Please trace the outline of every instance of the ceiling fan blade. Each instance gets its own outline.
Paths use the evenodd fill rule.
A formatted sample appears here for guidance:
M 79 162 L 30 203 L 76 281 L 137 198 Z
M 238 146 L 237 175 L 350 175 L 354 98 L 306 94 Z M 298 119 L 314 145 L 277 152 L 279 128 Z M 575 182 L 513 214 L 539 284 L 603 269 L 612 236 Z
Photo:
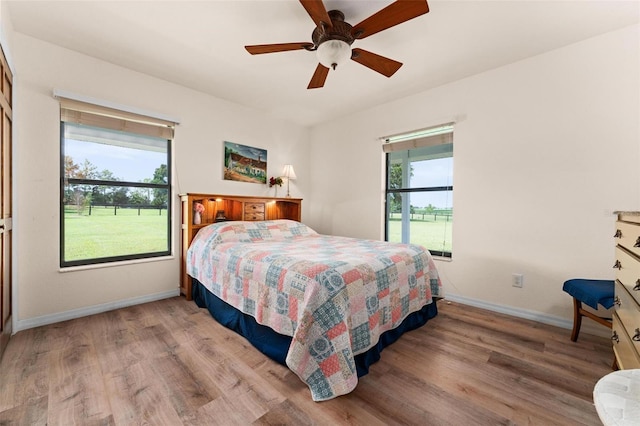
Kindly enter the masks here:
M 313 44 L 308 42 L 299 42 L 295 43 L 289 43 L 273 44 L 257 45 L 245 46 L 245 48 L 249 53 L 253 55 L 258 54 L 273 53 L 287 51 L 303 49 L 307 47 L 313 47 Z
M 402 65 L 402 63 L 373 53 L 359 48 L 354 48 L 352 51 L 352 55 L 351 59 L 387 77 L 391 77 Z
M 321 23 L 324 23 L 327 27 L 332 28 L 332 23 L 330 18 L 322 1 L 320 0 L 300 0 L 300 2 L 317 26 L 321 28 Z
M 351 33 L 357 39 L 362 39 L 389 28 L 429 12 L 429 7 L 426 0 L 398 0 L 377 12 L 358 24 L 353 26 Z
M 320 88 L 323 87 L 330 69 L 326 67 L 319 63 L 317 67 L 307 88 L 308 89 Z

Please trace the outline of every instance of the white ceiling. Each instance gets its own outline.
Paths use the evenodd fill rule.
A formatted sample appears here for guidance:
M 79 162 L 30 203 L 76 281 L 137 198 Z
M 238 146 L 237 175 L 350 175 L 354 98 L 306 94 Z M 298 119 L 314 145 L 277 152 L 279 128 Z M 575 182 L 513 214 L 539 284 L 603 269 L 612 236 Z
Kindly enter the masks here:
M 351 60 L 330 74 L 323 89 L 306 90 L 317 63 L 315 53 L 302 50 L 253 56 L 245 52 L 244 45 L 310 41 L 314 23 L 297 0 L 238 0 L 156 1 L 88 0 L 58 1 L 8 0 L 8 7 L 14 30 L 100 59 L 269 113 L 305 125 L 311 125 L 409 95 L 639 22 L 640 0 L 566 1 L 517 0 L 505 1 L 476 1 L 431 0 L 429 13 L 354 43 L 353 47 L 359 47 L 399 61 L 405 64 L 393 77 L 387 78 Z M 343 11 L 347 22 L 355 24 L 389 4 L 390 0 L 325 0 L 326 10 L 337 9 Z

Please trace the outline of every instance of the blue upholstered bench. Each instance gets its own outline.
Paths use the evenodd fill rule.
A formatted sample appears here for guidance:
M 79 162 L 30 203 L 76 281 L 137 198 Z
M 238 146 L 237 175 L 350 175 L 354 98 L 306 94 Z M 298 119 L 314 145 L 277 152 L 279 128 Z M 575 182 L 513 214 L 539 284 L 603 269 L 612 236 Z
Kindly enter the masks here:
M 582 317 L 586 316 L 603 325 L 612 328 L 611 319 L 598 316 L 591 312 L 583 309 L 583 303 L 597 311 L 599 304 L 608 309 L 614 305 L 614 280 L 574 279 L 566 280 L 563 286 L 563 290 L 572 296 L 574 304 L 574 322 L 571 336 L 571 340 L 575 342 L 577 340 L 581 325 Z

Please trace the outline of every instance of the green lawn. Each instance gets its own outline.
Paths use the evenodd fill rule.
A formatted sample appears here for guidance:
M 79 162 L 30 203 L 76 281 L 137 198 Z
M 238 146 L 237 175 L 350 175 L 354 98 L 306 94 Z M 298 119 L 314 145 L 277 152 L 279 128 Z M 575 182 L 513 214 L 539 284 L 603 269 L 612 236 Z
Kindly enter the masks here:
M 415 215 L 416 219 L 410 221 L 410 235 L 411 243 L 421 245 L 431 250 L 452 252 L 452 220 L 450 217 L 448 222 L 445 216 L 438 216 L 435 221 L 433 215 L 424 215 L 425 220 L 422 220 L 422 215 Z M 398 213 L 389 220 L 389 241 L 396 242 L 401 242 L 401 223 Z
M 90 217 L 88 208 L 80 215 L 70 208 L 65 211 L 65 260 L 69 261 L 92 258 L 97 258 L 153 252 L 167 251 L 167 211 L 163 209 L 160 216 L 158 209 L 140 209 L 140 216 L 137 209 L 118 208 L 116 216 L 113 208 L 92 207 Z

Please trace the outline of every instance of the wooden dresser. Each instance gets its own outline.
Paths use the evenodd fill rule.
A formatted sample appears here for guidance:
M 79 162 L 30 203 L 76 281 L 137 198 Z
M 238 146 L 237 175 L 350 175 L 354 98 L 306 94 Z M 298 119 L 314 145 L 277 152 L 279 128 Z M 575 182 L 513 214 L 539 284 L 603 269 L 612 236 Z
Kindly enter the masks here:
M 199 194 L 189 193 L 180 195 L 182 210 L 181 273 L 180 293 L 186 296 L 187 300 L 191 300 L 191 280 L 186 271 L 186 255 L 191 242 L 199 230 L 215 222 L 219 212 L 224 212 L 225 220 L 261 221 L 265 220 L 286 219 L 301 221 L 301 207 L 302 199 L 296 198 L 285 198 L 242 196 L 211 194 Z M 195 207 L 196 203 L 201 204 L 204 210 L 200 215 L 200 223 L 194 223 Z
M 615 252 L 615 262 L 614 267 L 616 271 L 615 292 L 615 311 L 613 317 L 613 329 L 612 333 L 613 347 L 617 364 L 620 369 L 631 369 L 640 368 L 640 212 L 616 212 L 617 216 L 615 236 L 616 243 Z

